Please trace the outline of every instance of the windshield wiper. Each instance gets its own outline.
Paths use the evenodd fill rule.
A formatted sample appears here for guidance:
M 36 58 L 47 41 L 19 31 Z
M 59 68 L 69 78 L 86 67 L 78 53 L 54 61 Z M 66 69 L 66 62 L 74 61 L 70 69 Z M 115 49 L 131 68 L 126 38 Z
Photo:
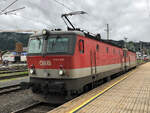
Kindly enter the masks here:
M 55 40 L 53 40 L 52 44 L 52 48 L 55 46 L 58 39 L 62 37 L 58 36 L 57 36 Z
M 37 37 L 36 39 L 39 41 L 39 46 L 38 44 L 39 48 L 38 46 L 39 50 L 41 46 L 41 39 Z

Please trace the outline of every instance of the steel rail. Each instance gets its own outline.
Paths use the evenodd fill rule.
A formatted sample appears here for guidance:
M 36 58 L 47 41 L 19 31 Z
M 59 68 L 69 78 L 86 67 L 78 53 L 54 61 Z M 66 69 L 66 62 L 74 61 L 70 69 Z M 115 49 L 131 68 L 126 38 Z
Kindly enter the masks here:
M 31 109 L 43 103 L 41 102 L 38 102 L 34 103 L 25 107 L 12 112 L 10 113 L 21 113 L 26 112 L 26 111 Z
M 13 85 L 0 88 L 0 95 L 7 94 L 11 92 L 15 92 L 21 90 L 21 88 L 19 84 L 15 85 Z

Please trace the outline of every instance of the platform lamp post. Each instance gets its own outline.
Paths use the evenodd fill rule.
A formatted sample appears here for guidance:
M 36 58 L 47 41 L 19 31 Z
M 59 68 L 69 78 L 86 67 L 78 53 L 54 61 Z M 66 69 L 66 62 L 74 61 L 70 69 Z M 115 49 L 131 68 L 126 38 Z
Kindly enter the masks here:
M 142 41 L 138 42 L 140 43 L 140 47 L 141 57 L 143 60 L 143 45 Z
M 127 48 L 127 39 L 129 38 L 125 37 L 124 38 L 124 48 Z
M 109 24 L 106 24 L 106 29 L 103 30 L 107 32 L 107 40 L 110 40 L 110 33 L 112 29 L 110 29 Z

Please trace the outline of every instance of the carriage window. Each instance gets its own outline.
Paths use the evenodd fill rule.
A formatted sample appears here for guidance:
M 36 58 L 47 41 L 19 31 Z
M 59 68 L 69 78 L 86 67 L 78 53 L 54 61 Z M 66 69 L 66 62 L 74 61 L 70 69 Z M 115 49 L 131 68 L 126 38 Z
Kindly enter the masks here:
M 80 53 L 84 53 L 84 40 L 79 40 L 79 49 Z
M 99 51 L 99 45 L 97 43 L 96 47 L 96 51 Z
M 109 50 L 109 47 L 106 47 L 106 51 L 108 54 Z

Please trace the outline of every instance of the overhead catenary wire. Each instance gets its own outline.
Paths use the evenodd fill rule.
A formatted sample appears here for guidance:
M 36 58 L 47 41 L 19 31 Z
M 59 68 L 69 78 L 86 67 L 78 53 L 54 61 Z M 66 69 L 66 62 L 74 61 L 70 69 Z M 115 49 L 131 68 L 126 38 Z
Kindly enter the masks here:
M 11 10 L 7 11 L 5 11 L 19 0 L 16 0 L 14 1 L 6 7 L 5 8 L 0 10 L 0 12 L 1 10 L 0 15 L 11 13 L 25 8 L 26 7 L 23 7 Z M 5 1 L 6 3 L 6 0 L 2 0 Z M 2 2 L 2 1 L 1 0 L 1 2 Z M 15 23 L 16 23 L 16 22 L 15 21 Z
M 72 9 L 63 3 L 57 0 L 52 0 L 55 1 L 57 3 L 70 11 L 76 11 Z M 79 16 L 88 22 L 89 22 L 89 20 L 83 16 L 81 15 L 79 15 Z M 68 25 L 64 19 L 63 20 L 65 23 L 68 28 Z M 83 30 L 88 32 L 88 30 L 85 29 Z M 90 33 L 94 35 L 96 34 L 92 33 Z M 75 24 L 74 24 L 75 26 L 77 25 Z M 87 12 L 86 14 L 88 14 Z
M 72 9 L 63 3 L 59 1 L 55 0 L 52 1 L 55 1 L 57 3 L 70 11 L 76 11 Z M 78 15 L 81 17 L 87 20 L 88 19 L 84 18 L 82 15 Z M 86 14 L 88 14 L 87 12 Z
M 29 21 L 32 21 L 36 26 L 36 23 L 40 24 L 39 23 L 48 27 L 50 27 L 50 25 L 46 23 L 39 21 L 38 21 L 34 19 L 33 21 L 33 18 L 29 18 L 22 15 L 19 15 L 16 13 L 13 12 L 26 8 L 24 7 L 23 7 L 11 10 L 7 11 L 6 10 L 11 6 L 19 0 L 16 0 L 13 2 L 5 8 L 2 10 L 1 9 L 0 15 L 7 14 L 5 15 L 10 14 L 11 14 L 15 16 L 18 16 L 25 19 Z M 54 25 L 53 22 L 52 24 Z
M 24 9 L 26 7 L 22 7 L 20 8 L 15 9 L 11 10 L 10 10 L 6 12 L 1 13 L 0 15 L 4 14 L 8 14 L 16 11 Z
M 43 24 L 43 25 L 47 25 L 45 26 L 49 29 L 51 28 L 49 27 L 56 26 L 55 24 L 51 22 L 51 18 L 48 19 L 48 21 L 52 23 L 48 24 L 42 21 L 36 19 L 36 20 L 32 18 L 27 17 L 20 15 L 14 14 L 17 16 L 19 16 L 30 21 L 31 21 Z M 30 0 L 26 2 L 31 3 L 32 3 Z M 52 24 L 51 26 L 49 25 Z
M 12 14 L 18 16 L 19 16 L 26 19 L 30 21 L 34 21 L 35 22 L 35 20 L 31 19 L 32 18 L 29 19 L 28 17 L 24 17 L 24 16 L 12 13 L 12 12 L 16 11 L 20 9 L 24 9 L 22 8 L 24 7 L 16 9 L 7 11 L 8 12 L 5 12 L 6 10 L 18 1 L 19 0 L 16 0 L 10 4 L 5 8 L 2 10 L 1 9 L 0 15 L 3 14 Z M 68 7 L 68 6 L 61 2 L 57 0 L 52 0 L 56 2 L 57 2 L 57 3 L 71 11 L 75 11 L 74 10 Z M 38 23 L 45 24 L 43 25 L 49 26 L 49 25 L 40 21 L 38 21 Z M 37 19 L 36 21 L 37 22 Z
M 67 9 L 71 11 L 75 11 L 73 10 L 63 3 L 59 1 L 55 0 L 52 1 L 54 1 Z
M 11 6 L 17 2 L 19 0 L 16 0 L 10 4 L 5 8 L 2 10 L 1 9 L 0 15 L 7 14 L 5 15 L 10 14 L 11 14 L 15 16 L 18 16 L 27 20 L 32 21 L 36 24 L 35 22 L 42 24 L 46 26 L 50 26 L 49 25 L 40 21 L 34 20 L 30 18 L 20 15 L 16 14 L 18 13 L 13 13 L 13 12 L 26 8 L 24 7 L 19 8 L 15 9 L 14 9 L 7 11 L 6 10 Z
M 25 19 L 29 21 L 32 21 L 34 24 L 36 22 L 42 24 L 46 26 L 49 26 L 49 24 L 36 20 L 32 18 L 32 19 L 28 17 L 21 15 L 16 14 L 18 13 L 13 14 L 15 13 L 11 13 L 15 16 L 18 16 Z
M 2 13 L 5 11 L 14 4 L 19 0 L 16 0 L 10 4 L 5 8 L 1 10 L 1 14 Z
M 52 0 L 55 2 L 67 9 L 72 12 L 72 11 L 74 12 L 76 11 L 72 9 L 63 3 L 57 0 Z M 86 18 L 81 15 L 79 15 L 80 17 L 87 21 L 88 21 Z M 63 20 L 65 23 L 68 28 L 68 25 L 64 19 Z M 86 14 L 88 14 L 87 12 Z

